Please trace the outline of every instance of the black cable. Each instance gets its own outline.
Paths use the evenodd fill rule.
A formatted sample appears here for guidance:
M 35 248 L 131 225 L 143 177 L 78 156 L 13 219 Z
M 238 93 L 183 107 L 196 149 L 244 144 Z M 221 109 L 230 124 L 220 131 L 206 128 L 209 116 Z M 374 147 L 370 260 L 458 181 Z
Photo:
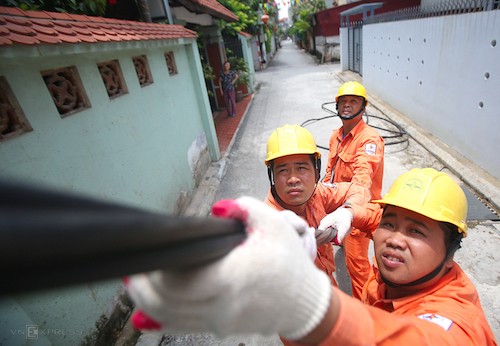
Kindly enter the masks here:
M 303 127 L 304 127 L 308 125 L 309 123 L 313 123 L 318 121 L 330 118 L 332 118 L 335 116 L 325 116 L 327 117 L 317 118 L 312 118 L 307 120 L 300 125 Z
M 400 125 L 393 121 L 389 119 L 378 116 L 372 115 L 365 112 L 365 122 L 374 128 L 380 131 L 385 131 L 388 135 L 380 135 L 384 140 L 384 145 L 386 146 L 399 144 L 404 143 L 408 143 L 408 134 Z M 321 105 L 322 110 L 326 111 L 328 113 L 333 114 L 328 116 L 319 118 L 312 118 L 305 121 L 300 125 L 304 127 L 310 124 L 333 117 L 338 116 L 337 112 L 333 110 L 328 108 L 327 105 L 335 104 L 335 102 L 326 102 Z M 369 118 L 375 118 L 390 124 L 398 130 L 391 129 L 388 127 L 384 127 L 376 126 L 369 124 Z M 330 148 L 318 145 L 316 146 L 322 149 L 328 150 Z
M 210 263 L 222 257 L 244 241 L 246 234 L 243 224 L 235 220 L 207 217 L 194 217 L 170 215 L 99 200 L 13 181 L 0 180 L 0 276 L 2 280 L 0 295 L 28 292 L 121 277 L 141 272 L 163 269 L 182 270 Z

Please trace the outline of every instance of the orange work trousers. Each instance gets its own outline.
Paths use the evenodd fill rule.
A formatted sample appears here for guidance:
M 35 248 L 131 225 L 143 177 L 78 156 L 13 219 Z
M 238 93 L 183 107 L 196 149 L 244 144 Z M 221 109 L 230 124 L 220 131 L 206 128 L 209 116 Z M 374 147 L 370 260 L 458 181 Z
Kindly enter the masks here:
M 368 257 L 368 251 L 371 238 L 367 237 L 367 233 L 354 228 L 352 232 L 345 237 L 343 242 L 346 264 L 346 268 L 351 279 L 352 289 L 352 296 L 357 299 L 361 298 L 364 285 L 368 279 L 371 269 L 371 264 Z

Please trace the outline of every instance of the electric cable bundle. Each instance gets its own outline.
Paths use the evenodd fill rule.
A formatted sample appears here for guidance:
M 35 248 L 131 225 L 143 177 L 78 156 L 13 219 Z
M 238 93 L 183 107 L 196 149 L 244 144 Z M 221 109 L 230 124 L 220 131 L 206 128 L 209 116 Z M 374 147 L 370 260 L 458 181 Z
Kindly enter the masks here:
M 408 134 L 400 125 L 393 121 L 389 119 L 369 114 L 365 111 L 365 122 L 374 128 L 381 132 L 381 136 L 384 140 L 385 146 L 394 145 L 402 143 L 408 143 Z M 335 102 L 326 102 L 321 105 L 322 109 L 331 115 L 319 118 L 312 118 L 305 121 L 300 125 L 304 127 L 313 123 L 338 116 L 337 112 L 327 107 L 329 105 L 335 104 Z M 375 126 L 369 123 L 370 118 L 374 118 L 389 124 L 391 126 L 383 127 L 379 126 Z M 318 145 L 317 146 L 322 149 L 329 150 L 329 148 Z

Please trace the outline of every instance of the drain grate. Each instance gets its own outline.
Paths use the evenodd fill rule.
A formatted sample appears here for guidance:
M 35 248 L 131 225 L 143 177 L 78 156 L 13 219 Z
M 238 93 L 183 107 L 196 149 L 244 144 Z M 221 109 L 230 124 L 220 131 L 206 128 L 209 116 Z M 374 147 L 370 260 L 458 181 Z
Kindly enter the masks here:
M 482 200 L 468 187 L 464 185 L 461 185 L 464 191 L 468 202 L 468 210 L 467 221 L 474 221 L 485 220 L 500 221 L 500 216 L 493 210 Z

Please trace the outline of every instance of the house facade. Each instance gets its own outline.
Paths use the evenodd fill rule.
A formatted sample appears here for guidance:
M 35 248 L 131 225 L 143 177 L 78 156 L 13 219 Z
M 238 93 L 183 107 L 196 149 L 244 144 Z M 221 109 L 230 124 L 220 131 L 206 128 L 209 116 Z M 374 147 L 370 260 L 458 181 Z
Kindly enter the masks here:
M 197 185 L 210 163 L 221 158 L 196 39 L 196 33 L 179 25 L 156 24 L 58 13 L 25 11 L 15 8 L 0 7 L 0 179 L 20 181 L 167 214 L 181 214 L 188 205 Z M 0 335 L 0 344 L 23 344 L 29 335 L 28 326 L 37 326 L 39 342 L 56 345 L 106 343 L 106 333 L 117 327 L 116 315 L 126 316 L 128 305 L 120 279 L 37 293 L 0 298 L 0 328 L 11 332 Z

